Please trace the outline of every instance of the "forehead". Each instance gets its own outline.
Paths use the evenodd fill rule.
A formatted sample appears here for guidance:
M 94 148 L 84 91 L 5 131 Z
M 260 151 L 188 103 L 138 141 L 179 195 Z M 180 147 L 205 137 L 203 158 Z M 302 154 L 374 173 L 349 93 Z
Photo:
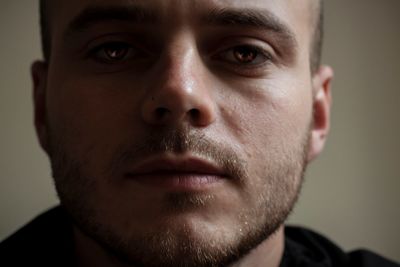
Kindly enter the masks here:
M 277 18 L 292 29 L 297 35 L 303 35 L 310 31 L 313 13 L 312 2 L 318 0 L 215 0 L 59 0 L 56 2 L 50 1 L 51 19 L 50 18 L 51 28 L 57 29 L 66 28 L 73 19 L 86 10 L 96 8 L 120 7 L 128 9 L 134 7 L 149 11 L 157 17 L 162 25 L 166 25 L 176 23 L 189 25 L 197 20 L 203 15 L 215 11 L 228 9 L 241 10 L 252 10 L 262 12 L 267 12 Z
M 317 2 L 317 0 L 236 0 L 58 0 L 57 2 L 49 1 L 48 4 L 57 9 L 67 11 L 83 9 L 89 6 L 99 6 L 120 5 L 124 6 L 135 5 L 139 5 L 145 7 L 150 7 L 157 10 L 166 12 L 170 11 L 177 12 L 195 13 L 200 10 L 217 7 L 222 8 L 230 7 L 241 8 L 275 9 L 284 12 L 290 10 L 294 11 L 295 10 L 306 12 L 309 10 L 313 2 Z

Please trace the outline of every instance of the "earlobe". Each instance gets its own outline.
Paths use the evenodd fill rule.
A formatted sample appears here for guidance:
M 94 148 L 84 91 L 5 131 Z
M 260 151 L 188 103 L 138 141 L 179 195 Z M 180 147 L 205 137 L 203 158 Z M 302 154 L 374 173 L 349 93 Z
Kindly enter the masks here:
M 46 100 L 47 82 L 48 66 L 46 62 L 41 61 L 37 61 L 32 64 L 31 69 L 31 73 L 33 84 L 33 91 L 34 113 L 34 123 L 36 131 L 41 146 L 48 154 L 48 132 L 47 117 Z
M 319 155 L 323 149 L 325 144 L 326 140 L 330 127 L 330 112 L 332 100 L 331 97 L 331 87 L 333 76 L 334 76 L 332 68 L 328 66 L 321 66 L 313 78 L 313 88 L 314 92 L 313 103 L 313 123 L 311 129 L 310 145 L 309 150 L 308 157 L 308 161 L 311 161 Z

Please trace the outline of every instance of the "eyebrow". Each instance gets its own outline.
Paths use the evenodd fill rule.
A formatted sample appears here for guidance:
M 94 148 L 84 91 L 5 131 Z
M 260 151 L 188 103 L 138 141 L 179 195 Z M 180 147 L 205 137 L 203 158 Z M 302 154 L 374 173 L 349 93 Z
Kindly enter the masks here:
M 230 27 L 235 26 L 233 27 L 255 28 L 275 33 L 281 38 L 289 42 L 293 47 L 297 47 L 297 41 L 294 33 L 287 24 L 282 21 L 275 15 L 267 10 L 243 9 L 216 9 L 211 12 L 206 14 L 202 17 L 202 21 L 206 24 L 211 25 Z
M 91 26 L 101 22 L 112 21 L 119 21 L 132 23 L 139 24 L 144 24 L 146 23 L 151 24 L 155 23 L 159 21 L 159 17 L 153 11 L 136 6 L 113 6 L 89 7 L 85 9 L 74 18 L 69 24 L 66 31 L 68 33 L 78 31 L 83 31 Z
M 218 8 L 202 14 L 200 18 L 202 23 L 212 26 L 254 28 L 275 33 L 278 37 L 295 50 L 298 45 L 295 35 L 288 25 L 271 12 L 267 10 L 263 10 L 244 8 L 245 9 L 225 8 Z M 83 31 L 98 23 L 103 23 L 109 21 L 118 21 L 136 24 L 152 24 L 161 23 L 161 15 L 154 10 L 134 5 L 128 6 L 94 6 L 88 7 L 76 16 L 68 25 L 65 36 L 67 36 L 74 32 Z

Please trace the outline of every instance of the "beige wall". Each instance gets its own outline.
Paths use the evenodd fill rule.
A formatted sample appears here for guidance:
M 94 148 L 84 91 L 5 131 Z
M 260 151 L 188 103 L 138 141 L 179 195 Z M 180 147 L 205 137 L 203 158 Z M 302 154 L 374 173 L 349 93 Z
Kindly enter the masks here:
M 400 261 L 400 177 L 399 173 L 400 129 L 399 107 L 400 103 L 400 0 L 395 0 L 327 0 L 326 44 L 324 60 L 335 68 L 333 124 L 329 143 L 323 156 L 313 164 L 308 173 L 302 197 L 290 222 L 308 226 L 326 234 L 345 248 L 367 247 Z M 39 37 L 36 0 L 2 0 L 0 4 L 0 120 L 1 124 L 0 139 L 0 239 L 4 238 L 42 210 L 57 203 L 49 173 L 49 166 L 46 158 L 37 145 L 32 125 L 31 83 L 29 76 L 30 61 L 40 57 Z

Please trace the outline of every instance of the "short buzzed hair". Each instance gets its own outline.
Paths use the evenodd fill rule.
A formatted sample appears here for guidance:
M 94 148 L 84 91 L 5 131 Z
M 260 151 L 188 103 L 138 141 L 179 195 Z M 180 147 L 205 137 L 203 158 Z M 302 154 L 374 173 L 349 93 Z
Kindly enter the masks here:
M 51 36 L 49 26 L 48 4 L 48 0 L 40 0 L 39 5 L 40 21 L 41 39 L 42 49 L 43 55 L 45 60 L 48 61 L 50 57 L 51 43 Z
M 311 1 L 316 1 L 315 6 L 315 10 L 314 15 L 315 13 L 314 24 L 315 26 L 313 36 L 311 41 L 310 64 L 312 73 L 314 74 L 318 69 L 321 64 L 322 54 L 324 31 L 324 1 L 322 0 L 313 0 Z
M 324 15 L 323 0 L 311 0 L 316 1 L 313 5 L 313 9 L 315 9 L 315 17 L 314 21 L 315 26 L 313 36 L 311 43 L 310 62 L 311 72 L 314 74 L 318 69 L 321 63 L 323 41 Z M 40 0 L 40 22 L 41 32 L 42 50 L 44 58 L 47 62 L 50 58 L 51 54 L 51 32 L 49 18 L 49 0 Z

